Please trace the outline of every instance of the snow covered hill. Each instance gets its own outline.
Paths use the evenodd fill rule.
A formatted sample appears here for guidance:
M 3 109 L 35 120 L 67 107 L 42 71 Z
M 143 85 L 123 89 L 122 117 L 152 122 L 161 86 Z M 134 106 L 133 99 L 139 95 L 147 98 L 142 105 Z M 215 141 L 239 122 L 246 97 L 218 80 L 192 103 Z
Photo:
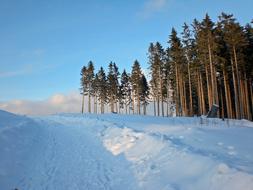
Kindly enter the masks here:
M 86 114 L 62 114 L 39 117 L 20 116 L 0 111 L 0 189 L 9 190 L 17 189 L 22 190 L 67 190 L 71 189 L 76 190 L 104 190 L 108 189 L 117 190 L 136 190 L 140 189 L 147 190 L 159 189 L 164 190 L 201 190 L 205 189 L 216 190 L 252 190 L 253 184 L 253 122 L 243 121 L 196 118 L 160 118 L 148 116 L 131 116 L 111 114 L 100 115 Z

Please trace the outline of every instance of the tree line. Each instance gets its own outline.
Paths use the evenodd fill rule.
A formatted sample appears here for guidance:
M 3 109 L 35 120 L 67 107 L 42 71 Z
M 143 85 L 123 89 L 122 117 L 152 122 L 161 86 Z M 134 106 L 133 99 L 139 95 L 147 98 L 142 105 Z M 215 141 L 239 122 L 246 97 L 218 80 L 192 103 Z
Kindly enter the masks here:
M 111 112 L 115 112 L 119 113 L 122 111 L 127 114 L 128 113 L 134 113 L 141 114 L 141 107 L 143 107 L 143 114 L 146 114 L 146 105 L 148 104 L 149 96 L 149 86 L 146 78 L 141 69 L 139 62 L 135 60 L 133 65 L 131 74 L 127 73 L 125 69 L 123 71 L 121 75 L 120 74 L 117 66 L 114 62 L 110 62 L 108 68 L 108 74 L 106 74 L 104 69 L 102 66 L 96 74 L 94 74 L 94 65 L 92 61 L 89 62 L 87 66 L 83 66 L 81 72 L 81 93 L 83 98 L 82 103 L 82 114 L 84 111 L 84 99 L 86 95 L 88 98 L 88 112 L 91 113 L 91 97 L 93 100 L 93 109 L 94 113 L 105 113 L 105 105 L 109 105 Z M 100 110 L 97 109 L 100 108 Z
M 119 112 L 123 109 L 127 113 L 146 114 L 146 109 L 149 102 L 153 103 L 153 112 L 155 116 L 169 116 L 173 109 L 177 116 L 182 116 L 205 115 L 210 109 L 212 105 L 219 105 L 219 110 L 218 115 L 222 118 L 226 118 L 247 119 L 252 120 L 253 110 L 253 30 L 252 25 L 253 21 L 243 26 L 236 20 L 232 14 L 221 13 L 216 22 L 212 21 L 207 13 L 202 21 L 195 20 L 189 25 L 184 23 L 180 34 L 173 27 L 168 39 L 168 47 L 164 47 L 158 42 L 150 43 L 148 50 L 148 57 L 150 76 L 149 82 L 141 70 L 140 63 L 136 60 L 133 65 L 131 73 L 127 73 L 125 69 L 120 76 L 116 63 L 110 62 L 107 75 L 102 66 L 98 72 L 94 75 L 94 66 L 91 61 L 81 69 L 81 94 L 88 97 L 88 111 L 91 112 L 91 96 L 94 100 L 94 113 L 98 112 L 97 108 L 99 103 L 100 112 L 104 114 L 104 107 L 108 103 L 111 112 Z M 82 106 L 82 113 L 84 109 L 84 100 Z

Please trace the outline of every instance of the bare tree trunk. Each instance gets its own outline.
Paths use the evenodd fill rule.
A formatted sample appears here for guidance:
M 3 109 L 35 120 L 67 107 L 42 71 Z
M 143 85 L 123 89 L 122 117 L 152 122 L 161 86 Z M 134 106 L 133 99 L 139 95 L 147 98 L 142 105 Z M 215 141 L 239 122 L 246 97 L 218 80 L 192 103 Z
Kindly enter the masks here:
M 94 107 L 93 110 L 94 108 L 93 112 L 96 113 L 97 112 L 96 109 L 96 94 L 94 97 L 94 102 L 93 100 L 94 105 L 93 105 Z
M 183 90 L 182 77 L 183 76 L 179 75 L 179 87 L 180 101 L 180 109 L 181 107 L 180 112 L 180 116 L 184 116 L 184 105 L 183 94 Z
M 183 86 L 182 81 L 182 77 L 179 73 L 179 92 L 180 96 L 179 94 L 180 100 L 180 109 L 181 107 L 180 112 L 180 116 L 184 116 L 184 108 L 183 93 Z
M 143 108 L 143 115 L 146 115 L 146 103 L 144 101 Z
M 166 114 L 168 118 L 169 115 L 169 103 L 167 98 L 166 107 Z
M 167 87 L 167 92 L 166 97 L 167 95 L 166 100 L 167 98 L 166 105 L 166 114 L 168 118 L 169 114 L 169 83 L 167 78 L 167 83 L 166 87 L 167 85 L 166 89 Z
M 132 103 L 132 111 L 134 115 L 135 113 L 135 99 L 133 94 Z
M 252 82 L 253 84 L 252 79 L 250 79 L 249 82 L 250 93 L 251 101 L 251 118 L 253 121 L 253 86 Z
M 225 70 L 225 68 L 223 68 L 224 85 L 225 92 L 226 108 L 227 112 L 227 116 L 228 118 L 232 118 L 231 102 L 230 95 L 230 90 L 228 88 L 227 74 Z
M 212 91 L 211 93 L 212 101 L 211 105 L 214 104 L 218 104 L 215 99 L 215 91 L 214 86 L 215 88 L 214 80 L 214 76 L 213 72 L 214 74 L 213 65 L 212 56 L 211 52 L 210 41 L 208 37 L 208 46 L 209 62 L 210 69 L 211 81 L 211 87 Z M 210 106 L 209 104 L 209 111 L 211 107 Z
M 118 112 L 120 115 L 121 111 L 121 108 L 120 103 L 117 103 L 118 108 Z
M 204 93 L 203 86 L 203 82 L 201 72 L 200 75 L 200 83 L 201 89 L 200 87 L 201 91 L 202 102 L 203 108 L 203 113 L 201 114 L 206 114 L 205 102 Z
M 158 93 L 157 100 L 157 115 L 160 116 L 160 102 L 159 95 Z
M 249 120 L 250 118 L 249 102 L 248 97 L 249 99 L 248 94 L 247 83 L 246 74 L 244 73 L 243 79 L 240 79 L 241 88 L 241 92 L 243 103 L 242 101 L 243 114 L 244 118 Z
M 156 116 L 156 105 L 155 96 L 153 101 L 154 111 L 154 116 Z
M 238 94 L 238 98 L 239 102 L 238 100 L 239 108 L 239 119 L 243 118 L 242 117 L 242 111 L 241 98 L 242 100 L 240 89 L 240 81 L 239 83 L 240 79 L 239 72 L 238 68 L 237 57 L 235 46 L 233 46 L 234 59 L 235 63 L 236 70 L 237 80 Z
M 246 77 L 246 74 L 244 74 L 244 85 L 245 91 L 246 103 L 245 108 L 246 106 L 247 115 L 247 119 L 250 120 L 251 120 L 250 104 L 249 97 L 248 85 Z
M 235 111 L 236 119 L 240 119 L 240 118 L 239 111 L 240 113 L 239 108 L 238 95 L 238 91 L 236 79 L 234 65 L 232 58 L 231 57 L 232 72 L 233 79 L 234 91 L 235 107 Z
M 184 111 L 185 109 L 184 113 L 185 111 L 185 116 L 189 115 L 187 107 L 187 103 L 186 94 L 186 83 L 185 81 L 183 85 L 184 87 L 184 91 L 183 89 L 184 93 L 183 92 L 184 96 Z
M 167 79 L 167 103 L 166 101 L 167 105 L 167 118 L 169 115 L 169 79 Z
M 185 102 L 185 97 L 184 92 L 185 88 L 184 87 L 184 83 L 182 73 L 180 79 L 181 77 L 181 97 L 182 111 L 182 116 L 185 116 L 186 115 Z
M 83 92 L 82 99 L 82 115 L 84 112 L 84 94 Z
M 189 107 L 189 116 L 192 116 L 193 114 L 193 109 L 192 94 L 191 80 L 190 65 L 188 60 L 188 66 L 187 64 L 188 68 L 188 76 L 189 90 L 189 100 L 190 98 Z
M 161 81 L 161 102 L 162 114 L 163 118 L 164 116 L 164 102 L 162 90 L 162 87 L 163 85 Z M 161 80 L 162 82 L 162 79 Z
M 140 115 L 141 112 L 140 107 L 140 100 L 139 96 L 137 100 L 138 108 L 138 114 Z
M 245 112 L 247 112 L 245 108 L 247 108 L 245 106 L 246 102 L 245 104 L 246 97 L 244 91 L 245 93 L 244 88 L 244 84 L 241 78 L 240 77 L 239 83 L 240 81 L 240 91 L 241 97 L 244 97 L 240 99 L 242 100 L 241 101 L 240 104 L 241 102 L 242 111 L 241 116 L 242 114 L 242 118 L 246 119 L 247 117 L 247 113 Z
M 206 81 L 207 85 L 207 90 L 208 98 L 207 96 L 208 102 L 208 109 L 210 109 L 212 105 L 212 90 L 209 79 L 209 75 L 208 72 L 209 74 L 208 67 L 206 64 L 205 66 L 206 79 L 207 83 Z
M 214 101 L 213 103 L 217 105 L 219 105 L 219 95 L 218 90 L 217 77 L 217 73 L 215 65 L 216 64 L 212 65 L 213 74 L 212 72 L 212 74 L 213 78 L 212 76 L 213 84 L 213 93 Z M 218 114 L 220 117 L 220 114 L 218 110 Z
M 231 117 L 231 118 L 235 118 L 235 114 L 232 106 L 231 91 L 230 86 L 228 82 L 228 80 L 226 83 L 228 92 L 228 96 L 229 106 Z
M 221 78 L 217 79 L 219 80 L 219 84 L 217 86 L 221 87 L 219 88 L 219 92 L 220 96 L 219 94 L 221 104 L 220 108 L 222 109 L 220 109 L 221 111 L 221 112 L 219 116 L 223 119 L 225 118 L 224 102 L 223 98 L 224 100 L 223 96 L 222 83 Z
M 198 84 L 199 91 L 198 89 L 199 93 L 199 97 L 200 111 L 200 115 L 206 114 L 205 102 L 204 95 L 203 85 L 203 81 L 201 73 L 198 72 L 198 80 L 199 86 Z
M 163 98 L 161 102 L 162 110 L 162 115 L 164 118 L 164 103 Z
M 178 71 L 177 66 L 175 67 L 176 71 L 176 96 L 175 94 L 176 98 L 175 96 L 176 102 L 176 116 L 179 116 L 179 111 L 180 107 L 179 102 L 180 101 L 179 97 L 180 99 L 179 94 L 179 80 L 177 79 L 179 79 L 178 75 Z
M 213 78 L 214 82 L 213 81 L 214 85 L 213 90 L 215 102 L 214 101 L 215 104 L 220 106 L 219 103 L 219 98 L 218 87 L 216 73 L 216 69 L 214 65 L 213 67 L 213 76 L 214 74 Z M 220 118 L 221 114 L 218 109 L 218 115 Z
M 211 75 L 212 97 L 212 104 L 217 104 L 218 106 L 219 102 L 218 91 L 217 86 L 216 71 L 215 65 L 213 65 L 212 53 L 210 43 L 210 41 L 208 37 L 208 46 L 209 58 L 209 62 Z M 209 108 L 210 110 L 210 107 Z
M 103 112 L 103 103 L 101 99 L 100 101 L 100 109 L 101 115 Z
M 110 107 L 111 113 L 114 112 L 113 98 L 111 96 L 110 98 Z
M 219 102 L 219 98 L 218 87 L 217 83 L 216 70 L 215 65 L 213 68 L 214 74 L 213 72 L 214 77 L 213 75 L 214 85 L 213 92 L 214 94 L 215 104 L 217 104 L 218 106 Z
M 202 101 L 201 89 L 200 80 L 199 72 L 197 70 L 197 81 L 198 85 L 197 86 L 198 100 L 198 109 L 199 113 L 197 114 L 202 115 L 203 110 Z
M 90 92 L 88 92 L 88 112 L 91 113 L 91 99 Z
M 116 113 L 118 113 L 119 112 L 118 105 L 117 101 L 115 99 L 115 103 Z

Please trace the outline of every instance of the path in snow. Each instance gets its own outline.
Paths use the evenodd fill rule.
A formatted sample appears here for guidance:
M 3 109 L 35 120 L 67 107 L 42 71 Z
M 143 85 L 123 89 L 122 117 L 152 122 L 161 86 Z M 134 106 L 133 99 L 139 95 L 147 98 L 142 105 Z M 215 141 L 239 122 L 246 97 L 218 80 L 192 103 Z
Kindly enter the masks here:
M 24 165 L 18 169 L 22 170 L 18 172 L 20 176 L 15 182 L 14 180 L 15 174 L 5 171 L 5 174 L 0 182 L 0 189 L 11 190 L 18 187 L 18 190 L 57 190 L 55 189 L 67 190 L 71 189 L 76 190 L 94 190 L 121 189 L 122 185 L 126 189 L 135 189 L 136 184 L 128 164 L 123 156 L 119 157 L 114 156 L 104 148 L 102 142 L 98 138 L 97 134 L 92 131 L 96 129 L 89 127 L 89 123 L 76 124 L 71 122 L 72 126 L 68 126 L 53 120 L 44 118 L 42 120 L 37 118 L 36 123 L 32 123 L 34 128 L 38 127 L 40 131 L 37 138 L 36 137 L 29 143 L 34 143 L 36 146 L 31 147 L 29 154 L 27 156 L 28 162 L 20 160 Z M 8 178 L 13 178 L 13 184 L 5 184 L 2 182 Z M 15 161 L 20 158 L 9 158 Z

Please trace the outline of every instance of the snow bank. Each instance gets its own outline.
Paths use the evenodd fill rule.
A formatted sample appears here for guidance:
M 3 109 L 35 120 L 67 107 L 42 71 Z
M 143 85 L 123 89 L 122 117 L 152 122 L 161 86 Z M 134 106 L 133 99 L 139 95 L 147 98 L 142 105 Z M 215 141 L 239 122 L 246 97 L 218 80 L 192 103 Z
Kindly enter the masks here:
M 249 139 L 252 139 L 253 131 L 249 128 L 242 128 L 242 124 L 249 124 L 249 122 L 237 122 L 229 121 L 230 128 L 223 127 L 228 124 L 217 120 L 212 121 L 208 118 L 208 123 L 196 125 L 196 122 L 188 122 L 195 119 L 181 118 L 172 122 L 156 124 L 150 122 L 145 127 L 141 125 L 145 122 L 144 118 L 139 117 L 139 127 L 136 117 L 134 122 L 136 126 L 126 126 L 131 122 L 131 118 L 122 126 L 122 122 L 118 124 L 119 127 L 108 127 L 103 133 L 103 142 L 106 149 L 116 156 L 122 154 L 133 164 L 132 168 L 141 188 L 144 189 L 173 189 L 196 190 L 208 189 L 215 190 L 238 190 L 242 189 L 249 190 L 253 188 L 253 175 L 252 160 L 248 160 L 248 164 L 242 163 L 251 158 L 253 154 L 253 149 L 248 146 Z M 242 155 L 237 155 L 235 147 L 229 144 L 235 144 L 236 136 L 240 138 L 240 143 L 236 143 L 238 147 L 245 149 Z M 115 123 L 115 116 L 107 119 Z M 221 128 L 212 128 L 214 124 L 218 127 L 218 124 L 222 124 Z M 226 150 L 219 150 L 221 146 Z M 245 160 L 244 153 L 248 156 Z

